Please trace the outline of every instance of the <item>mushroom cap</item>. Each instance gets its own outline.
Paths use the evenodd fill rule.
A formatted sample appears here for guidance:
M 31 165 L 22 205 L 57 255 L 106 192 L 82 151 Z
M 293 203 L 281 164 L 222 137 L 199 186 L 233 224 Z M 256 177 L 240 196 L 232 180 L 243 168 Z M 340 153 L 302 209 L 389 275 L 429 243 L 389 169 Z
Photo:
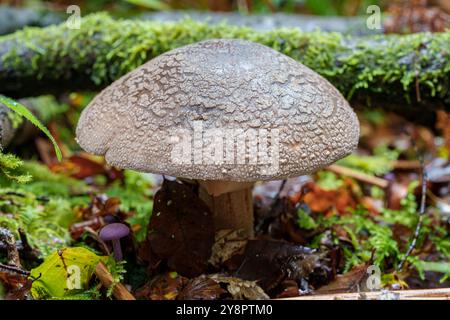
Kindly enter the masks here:
M 125 224 L 119 223 L 110 223 L 112 224 L 105 225 L 100 231 L 99 236 L 103 241 L 107 241 L 116 240 L 122 238 L 130 234 L 130 229 Z
M 81 115 L 77 129 L 77 140 L 81 147 L 92 154 L 105 155 L 107 163 L 118 167 L 185 178 L 205 180 L 249 181 L 282 179 L 311 173 L 330 164 L 352 152 L 357 147 L 359 136 L 359 122 L 354 112 L 338 90 L 325 79 L 307 67 L 268 47 L 243 40 L 218 39 L 205 41 L 179 48 L 158 56 L 116 81 L 97 95 Z

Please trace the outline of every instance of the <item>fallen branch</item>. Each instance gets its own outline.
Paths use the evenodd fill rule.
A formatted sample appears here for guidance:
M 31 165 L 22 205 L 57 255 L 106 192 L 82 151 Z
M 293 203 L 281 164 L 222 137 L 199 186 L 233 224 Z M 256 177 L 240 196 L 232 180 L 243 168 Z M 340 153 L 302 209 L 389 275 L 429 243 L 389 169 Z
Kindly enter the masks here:
M 121 300 L 135 300 L 135 298 L 127 289 L 124 285 L 120 283 L 114 284 L 114 280 L 112 275 L 109 272 L 106 266 L 102 261 L 96 267 L 95 273 L 104 287 L 108 288 L 113 285 L 114 285 L 113 291 L 113 295 L 116 299 Z
M 388 187 L 389 183 L 387 180 L 369 175 L 349 168 L 334 164 L 324 168 L 327 170 L 335 173 L 339 175 L 342 175 L 353 178 L 362 182 L 383 188 L 383 189 Z
M 342 293 L 319 295 L 313 295 L 296 297 L 284 299 L 282 300 L 450 300 L 450 288 L 444 288 L 440 289 L 407 290 L 390 291 L 384 290 L 373 292 L 347 293 Z
M 450 31 L 432 34 L 428 33 L 365 37 L 347 37 L 338 33 L 316 32 L 303 32 L 298 29 L 279 29 L 268 32 L 259 32 L 249 28 L 221 25 L 214 26 L 193 21 L 167 23 L 133 20 L 115 20 L 103 13 L 83 17 L 80 30 L 69 29 L 65 24 L 39 29 L 28 29 L 0 38 L 0 92 L 8 96 L 22 97 L 87 89 L 99 90 L 128 72 L 166 51 L 188 44 L 210 38 L 239 38 L 261 43 L 288 55 L 311 68 L 329 80 L 357 107 L 369 106 L 390 109 L 405 116 L 415 115 L 418 120 L 435 119 L 434 111 L 438 109 L 450 110 L 450 86 Z M 417 102 L 417 82 L 421 100 Z

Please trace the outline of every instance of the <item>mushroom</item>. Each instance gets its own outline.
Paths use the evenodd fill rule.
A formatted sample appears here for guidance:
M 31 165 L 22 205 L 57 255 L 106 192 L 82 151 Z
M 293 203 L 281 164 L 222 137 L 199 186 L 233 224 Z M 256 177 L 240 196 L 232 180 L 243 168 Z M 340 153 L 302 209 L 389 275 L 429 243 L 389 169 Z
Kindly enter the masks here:
M 121 238 L 128 236 L 130 232 L 129 228 L 125 224 L 119 223 L 112 223 L 103 227 L 100 231 L 99 236 L 101 240 L 106 241 L 111 241 L 113 246 L 114 256 L 116 261 L 122 261 L 123 257 L 120 241 Z
M 185 46 L 160 55 L 116 81 L 100 93 L 81 114 L 77 129 L 77 141 L 85 151 L 104 156 L 109 164 L 138 171 L 156 173 L 197 181 L 200 187 L 199 195 L 214 212 L 215 229 L 244 229 L 251 236 L 253 232 L 252 186 L 257 181 L 278 180 L 312 173 L 351 153 L 357 147 L 359 135 L 359 122 L 354 112 L 338 90 L 325 79 L 302 64 L 266 46 L 242 40 L 216 39 Z

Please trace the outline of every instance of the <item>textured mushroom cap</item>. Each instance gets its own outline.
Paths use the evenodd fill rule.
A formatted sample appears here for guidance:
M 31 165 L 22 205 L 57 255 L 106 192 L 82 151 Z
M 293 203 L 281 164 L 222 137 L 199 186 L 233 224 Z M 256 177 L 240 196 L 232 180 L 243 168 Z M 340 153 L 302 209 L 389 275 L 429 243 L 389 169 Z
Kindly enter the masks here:
M 155 58 L 116 81 L 100 93 L 82 113 L 77 129 L 77 141 L 83 149 L 94 154 L 105 155 L 107 162 L 118 167 L 193 179 L 240 181 L 272 180 L 308 174 L 328 165 L 349 154 L 356 148 L 359 136 L 359 122 L 354 112 L 339 92 L 325 79 L 300 63 L 266 46 L 241 40 L 208 40 L 170 51 Z M 183 141 L 189 141 L 189 150 L 179 147 Z M 245 160 L 239 157 L 243 150 L 247 152 Z M 207 147 L 212 145 L 216 146 L 216 154 Z M 252 143 L 256 143 L 257 149 L 252 149 Z M 184 154 L 175 150 L 185 150 Z
M 113 223 L 105 226 L 100 230 L 99 237 L 104 241 L 109 241 L 118 239 L 122 238 L 126 236 L 130 233 L 130 229 L 125 224 L 119 223 Z

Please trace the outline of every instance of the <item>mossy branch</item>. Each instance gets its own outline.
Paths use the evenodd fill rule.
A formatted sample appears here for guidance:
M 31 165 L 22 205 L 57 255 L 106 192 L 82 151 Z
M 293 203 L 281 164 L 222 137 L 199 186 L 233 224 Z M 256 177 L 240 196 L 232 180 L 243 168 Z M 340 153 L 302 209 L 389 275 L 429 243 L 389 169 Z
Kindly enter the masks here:
M 418 116 L 423 119 L 425 113 L 440 108 L 450 111 L 450 31 L 442 33 L 421 33 L 409 35 L 383 35 L 355 38 L 345 36 L 339 33 L 315 32 L 303 32 L 297 29 L 279 29 L 267 32 L 259 32 L 249 28 L 224 25 L 212 26 L 190 20 L 168 23 L 132 20 L 114 20 L 105 13 L 87 16 L 82 20 L 81 29 L 72 31 L 64 24 L 42 28 L 31 28 L 0 38 L 0 93 L 15 97 L 20 97 L 73 90 L 98 89 L 103 87 L 152 58 L 166 51 L 188 44 L 210 38 L 242 38 L 269 46 L 303 63 L 329 80 L 356 106 L 364 105 L 395 109 L 399 113 L 405 115 L 418 112 Z

